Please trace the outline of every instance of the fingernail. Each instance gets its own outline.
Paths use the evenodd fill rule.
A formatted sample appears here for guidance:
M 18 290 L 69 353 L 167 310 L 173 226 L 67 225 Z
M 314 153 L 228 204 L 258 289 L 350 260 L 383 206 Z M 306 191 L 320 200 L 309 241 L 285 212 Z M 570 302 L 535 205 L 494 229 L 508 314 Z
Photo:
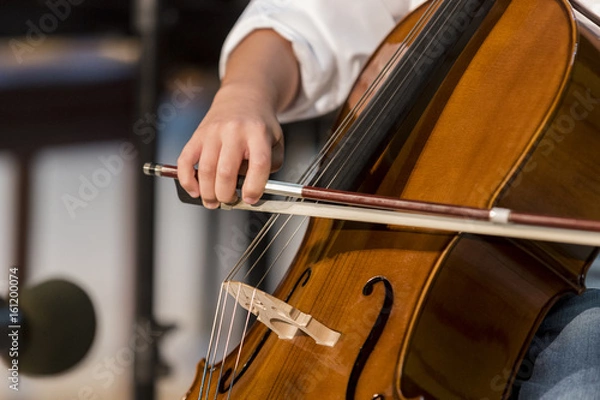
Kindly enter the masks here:
M 187 193 L 192 197 L 195 198 L 199 197 L 199 193 L 196 191 L 191 191 Z
M 244 196 L 243 201 L 248 204 L 253 204 L 257 202 L 258 200 L 257 198 L 251 197 L 245 197 Z
M 214 209 L 218 208 L 219 204 L 218 202 L 203 202 L 204 207 L 208 209 Z

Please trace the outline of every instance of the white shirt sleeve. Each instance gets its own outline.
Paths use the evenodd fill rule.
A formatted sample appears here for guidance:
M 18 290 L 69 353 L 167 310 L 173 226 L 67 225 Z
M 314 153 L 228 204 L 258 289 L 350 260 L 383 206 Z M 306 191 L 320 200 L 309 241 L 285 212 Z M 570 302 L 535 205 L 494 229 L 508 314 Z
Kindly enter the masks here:
M 589 10 L 593 13 L 599 17 L 600 17 L 600 2 L 597 0 L 582 0 L 583 5 Z
M 219 65 L 220 75 L 224 75 L 227 59 L 232 50 L 251 32 L 256 29 L 271 28 L 292 43 L 293 50 L 299 62 L 301 77 L 301 89 L 296 101 L 286 110 L 277 116 L 281 122 L 304 119 L 327 113 L 340 106 L 346 98 L 354 82 L 368 58 L 400 18 L 423 2 L 422 0 L 252 0 L 231 31 L 224 44 Z

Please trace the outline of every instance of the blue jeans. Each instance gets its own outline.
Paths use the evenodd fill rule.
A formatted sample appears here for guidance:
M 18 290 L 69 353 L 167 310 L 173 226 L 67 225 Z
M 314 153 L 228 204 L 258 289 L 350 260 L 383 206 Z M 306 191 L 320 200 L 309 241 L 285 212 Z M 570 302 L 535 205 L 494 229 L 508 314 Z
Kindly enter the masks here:
M 549 400 L 600 400 L 600 289 L 590 289 L 581 295 L 569 295 L 559 301 L 550 311 L 538 329 L 521 367 L 514 385 L 512 398 L 522 400 L 538 399 Z

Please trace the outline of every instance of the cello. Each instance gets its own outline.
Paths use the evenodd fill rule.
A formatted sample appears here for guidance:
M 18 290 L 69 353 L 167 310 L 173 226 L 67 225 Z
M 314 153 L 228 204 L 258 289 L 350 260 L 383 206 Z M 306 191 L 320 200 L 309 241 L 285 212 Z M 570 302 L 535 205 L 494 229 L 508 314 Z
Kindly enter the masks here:
M 421 398 L 507 399 L 533 334 L 552 305 L 564 294 L 585 291 L 585 274 L 599 250 L 594 246 L 487 236 L 425 228 L 312 218 L 297 254 L 273 294 L 267 294 L 231 280 L 225 282 L 219 308 L 230 298 L 265 318 L 245 331 L 239 345 L 219 362 L 216 355 L 228 352 L 230 321 L 220 311 L 216 318 L 207 359 L 202 361 L 186 399 L 401 399 Z M 401 21 L 372 57 L 351 92 L 326 147 L 304 181 L 312 186 L 481 209 L 497 207 L 581 219 L 599 220 L 600 172 L 600 73 L 600 43 L 589 19 L 575 16 L 566 0 L 432 0 Z M 285 315 L 293 317 L 295 325 L 286 320 Z

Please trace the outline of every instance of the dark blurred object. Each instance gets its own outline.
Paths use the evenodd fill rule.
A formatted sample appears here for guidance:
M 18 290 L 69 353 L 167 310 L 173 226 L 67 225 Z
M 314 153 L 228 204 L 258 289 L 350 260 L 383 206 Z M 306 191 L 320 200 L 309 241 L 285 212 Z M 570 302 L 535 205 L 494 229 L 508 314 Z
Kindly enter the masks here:
M 134 2 L 111 0 L 3 0 L 0 6 L 0 37 L 24 37 L 39 29 L 43 35 L 93 36 L 137 35 L 132 23 L 134 10 Z M 222 43 L 234 23 L 248 2 L 247 0 L 171 0 L 165 2 L 159 19 L 164 31 L 165 49 L 163 56 L 167 64 L 193 63 L 204 66 L 212 66 L 217 62 Z
M 60 35 L 99 34 L 130 34 L 130 2 L 115 0 L 3 0 L 0 6 L 0 36 L 24 36 L 31 28 L 29 21 L 39 27 L 41 22 L 48 14 L 53 15 L 58 19 L 57 28 L 47 33 Z M 52 26 L 50 20 L 42 21 L 42 25 Z
M 16 247 L 16 263 L 19 267 L 20 281 L 25 283 L 28 263 L 27 242 L 30 228 L 28 207 L 30 203 L 30 158 L 39 150 L 51 145 L 102 140 L 130 139 L 134 117 L 135 89 L 139 56 L 139 46 L 134 38 L 83 38 L 47 37 L 41 46 L 32 47 L 32 51 L 21 54 L 21 61 L 16 55 L 10 39 L 0 41 L 0 149 L 9 149 L 16 155 L 19 171 L 19 187 L 16 192 L 18 209 L 15 223 Z
M 15 228 L 20 282 L 27 282 L 27 248 L 31 194 L 30 159 L 34 153 L 45 146 L 77 142 L 122 139 L 134 142 L 139 161 L 155 160 L 156 124 L 150 124 L 155 136 L 142 138 L 135 128 L 141 122 L 157 117 L 157 107 L 166 73 L 187 64 L 212 68 L 216 65 L 223 40 L 247 2 L 240 0 L 222 1 L 214 0 L 136 0 L 131 2 L 88 0 L 4 0 L 0 6 L 0 147 L 12 150 L 17 156 L 19 171 Z M 155 340 L 147 349 L 136 353 L 134 369 L 135 399 L 154 400 L 156 379 L 168 371 L 159 354 L 159 340 L 170 328 L 154 320 L 154 290 L 154 189 L 152 181 L 142 176 L 140 164 L 138 181 L 135 190 L 137 208 L 135 244 L 136 260 L 136 324 L 150 329 Z
M 131 38 L 76 38 L 55 37 L 46 39 L 42 46 L 36 47 L 30 52 L 21 54 L 24 62 L 20 62 L 8 41 L 0 41 L 0 108 L 2 115 L 0 119 L 0 147 L 22 151 L 30 151 L 49 145 L 123 138 L 130 136 L 135 99 L 134 92 L 139 54 L 138 42 Z
M 154 238 L 155 228 L 155 189 L 153 183 L 143 179 L 142 174 L 137 174 L 135 194 L 136 198 L 135 223 L 136 229 L 133 240 L 135 247 L 135 285 L 134 289 L 135 305 L 135 324 L 150 330 L 156 339 L 147 348 L 136 348 L 133 369 L 134 381 L 133 398 L 137 400 L 154 400 L 156 396 L 156 384 L 159 377 L 166 376 L 169 372 L 169 366 L 160 358 L 160 342 L 168 330 L 156 320 L 154 313 L 154 302 L 155 242 Z M 164 0 L 134 0 L 133 22 L 136 34 L 140 42 L 140 61 L 138 71 L 136 115 L 140 116 L 155 115 L 158 109 L 160 94 L 164 80 L 164 28 L 160 17 L 164 15 Z M 139 136 L 135 142 L 139 150 L 134 169 L 139 172 L 139 166 L 142 160 L 155 156 L 157 151 L 156 140 L 158 129 L 154 124 L 151 128 L 151 135 L 147 140 Z
M 166 1 L 169 12 L 173 14 L 170 19 L 169 25 L 166 31 L 166 52 L 170 61 L 176 63 L 192 63 L 206 67 L 213 67 L 217 64 L 222 44 L 233 25 L 247 4 L 248 0 L 206 0 L 202 1 L 188 0 L 172 0 Z
M 0 298 L 0 351 L 8 366 L 12 366 L 12 360 L 17 359 L 19 372 L 31 375 L 51 375 L 66 371 L 81 361 L 92 346 L 96 329 L 96 319 L 93 305 L 88 295 L 77 285 L 61 279 L 54 279 L 20 290 L 18 299 L 19 317 L 18 324 L 19 328 L 8 328 L 16 323 L 9 318 L 9 311 L 7 302 Z M 10 350 L 14 339 L 17 344 L 14 350 L 19 353 L 9 359 Z

